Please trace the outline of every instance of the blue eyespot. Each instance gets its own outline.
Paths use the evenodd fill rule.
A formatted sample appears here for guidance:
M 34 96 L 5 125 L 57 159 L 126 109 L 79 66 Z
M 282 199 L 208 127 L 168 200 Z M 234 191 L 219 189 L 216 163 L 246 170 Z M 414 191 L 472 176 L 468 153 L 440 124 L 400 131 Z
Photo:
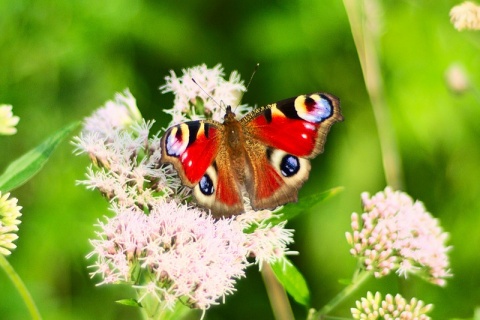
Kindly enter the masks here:
M 297 174 L 300 169 L 300 163 L 298 157 L 291 155 L 288 154 L 283 157 L 281 162 L 280 165 L 280 170 L 283 176 L 288 177 L 290 177 L 296 174 Z
M 214 187 L 212 179 L 210 178 L 208 174 L 205 174 L 201 179 L 199 183 L 199 186 L 200 190 L 204 195 L 209 196 L 213 194 L 214 192 Z

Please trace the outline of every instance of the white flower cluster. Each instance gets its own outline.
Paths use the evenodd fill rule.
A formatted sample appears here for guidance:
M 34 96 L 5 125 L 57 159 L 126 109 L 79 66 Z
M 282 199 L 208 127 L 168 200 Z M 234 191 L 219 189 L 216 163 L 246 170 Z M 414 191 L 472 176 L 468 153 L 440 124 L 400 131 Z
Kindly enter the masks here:
M 178 205 L 174 202 L 157 201 L 153 203 L 149 215 L 134 207 L 113 207 L 116 215 L 105 223 L 101 223 L 97 239 L 91 241 L 95 249 L 88 257 L 97 255 L 97 260 L 92 275 L 101 274 L 104 280 L 99 284 L 114 283 L 130 283 L 136 280 L 134 270 L 144 270 L 147 274 L 145 283 L 134 286 L 143 292 L 140 303 L 147 293 L 153 295 L 171 309 L 178 299 L 183 299 L 185 304 L 202 309 L 207 309 L 221 297 L 233 293 L 236 279 L 244 276 L 244 270 L 248 264 L 246 257 L 246 251 L 242 244 L 246 242 L 246 236 L 232 219 L 228 219 L 215 221 L 212 217 L 185 205 Z
M 275 215 L 269 210 L 254 211 L 250 209 L 246 213 L 236 217 L 236 221 L 241 224 L 243 230 L 247 230 L 253 226 L 254 230 L 250 233 L 247 234 L 247 240 L 244 244 L 248 252 L 247 255 L 255 257 L 255 263 L 258 264 L 261 270 L 264 262 L 270 264 L 285 257 L 285 255 L 293 255 L 299 253 L 295 251 L 288 251 L 287 246 L 293 242 L 293 229 L 285 229 L 286 221 L 281 222 L 277 225 L 273 225 L 267 221 Z
M 126 206 L 136 205 L 142 208 L 148 205 L 149 201 L 153 199 L 154 193 L 158 196 L 166 196 L 177 192 L 181 188 L 180 183 L 168 169 L 160 167 L 160 140 L 158 136 L 149 137 L 151 127 L 154 122 L 145 122 L 141 117 L 132 94 L 127 90 L 122 94 L 117 94 L 115 101 L 109 101 L 91 116 L 85 119 L 83 131 L 72 141 L 76 148 L 74 152 L 78 155 L 83 154 L 88 154 L 93 163 L 87 169 L 87 179 L 79 182 L 89 189 L 97 189 L 108 199 Z
M 480 6 L 470 1 L 467 1 L 455 6 L 451 9 L 450 14 L 451 21 L 455 28 L 460 31 L 465 30 L 480 30 Z
M 104 106 L 95 111 L 93 115 L 85 119 L 83 132 L 87 134 L 90 133 L 94 133 L 101 138 L 109 139 L 113 140 L 115 134 L 119 131 L 123 130 L 136 123 L 140 123 L 142 121 L 142 117 L 137 107 L 135 99 L 127 88 L 123 93 L 117 93 L 114 100 L 107 101 Z
M 292 242 L 292 230 L 283 229 L 283 225 L 272 226 L 263 222 L 264 213 L 251 211 L 235 218 L 217 220 L 197 209 L 172 202 L 166 202 L 161 200 L 150 202 L 151 211 L 148 215 L 136 207 L 112 206 L 115 216 L 105 223 L 99 222 L 98 238 L 90 241 L 95 248 L 87 257 L 97 256 L 97 261 L 93 266 L 92 276 L 99 275 L 104 279 L 98 285 L 113 283 L 134 283 L 138 274 L 143 272 L 146 282 L 134 286 L 142 292 L 139 302 L 147 295 L 152 295 L 167 308 L 171 308 L 180 299 L 187 305 L 205 310 L 224 296 L 233 293 L 236 280 L 244 276 L 246 267 L 250 265 L 246 259 L 254 254 L 257 264 L 270 263 L 284 259 L 285 254 L 290 254 L 286 246 Z M 243 231 L 253 226 L 255 230 L 249 234 Z
M 427 314 L 432 310 L 433 306 L 432 304 L 425 305 L 423 301 L 413 298 L 409 302 L 399 294 L 393 296 L 388 293 L 383 301 L 380 292 L 377 292 L 374 295 L 369 291 L 366 298 L 361 298 L 361 300 L 356 302 L 356 308 L 351 308 L 351 314 L 354 319 L 371 320 L 381 319 L 390 320 L 396 319 L 401 320 L 429 320 L 430 318 Z
M 353 256 L 360 258 L 367 271 L 372 271 L 377 278 L 388 274 L 393 270 L 406 277 L 408 273 L 416 274 L 422 276 L 432 283 L 442 286 L 446 283 L 445 279 L 451 276 L 449 268 L 449 260 L 447 254 L 450 248 L 444 245 L 449 235 L 442 230 L 437 219 L 433 218 L 420 201 L 413 201 L 411 197 L 404 193 L 387 187 L 383 192 L 379 192 L 371 198 L 367 193 L 361 194 L 365 212 L 360 215 L 356 213 L 352 214 L 352 233 L 346 233 L 347 241 L 353 247 L 350 251 Z
M 0 107 L 0 134 L 5 135 L 10 135 L 14 134 L 18 131 L 15 127 L 18 123 L 20 119 L 18 116 L 14 116 L 12 110 L 12 106 L 10 105 L 1 104 Z
M 20 210 L 23 208 L 17 205 L 18 200 L 14 198 L 9 199 L 10 194 L 9 193 L 2 195 L 0 191 L 0 254 L 5 255 L 11 255 L 11 250 L 16 248 L 16 245 L 12 242 L 19 238 L 16 233 L 18 230 L 18 225 L 22 222 L 18 219 L 21 215 Z
M 194 67 L 182 70 L 183 74 L 179 78 L 172 70 L 170 76 L 165 77 L 166 84 L 160 87 L 163 93 L 171 92 L 175 95 L 173 108 L 164 111 L 173 116 L 172 124 L 176 124 L 188 120 L 211 119 L 218 121 L 223 121 L 223 116 L 226 110 L 222 110 L 222 104 L 230 105 L 239 116 L 251 110 L 244 105 L 237 105 L 243 93 L 246 89 L 239 75 L 236 71 L 232 72 L 229 79 L 225 81 L 223 68 L 220 63 L 210 69 L 204 64 Z

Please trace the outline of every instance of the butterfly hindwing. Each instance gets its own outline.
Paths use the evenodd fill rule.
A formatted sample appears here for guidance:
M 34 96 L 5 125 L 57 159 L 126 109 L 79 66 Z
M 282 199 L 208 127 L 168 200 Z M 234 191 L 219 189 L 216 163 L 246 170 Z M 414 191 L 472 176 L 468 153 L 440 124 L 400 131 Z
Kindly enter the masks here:
M 241 192 L 241 187 L 235 172 L 231 166 L 231 162 L 224 158 L 228 156 L 226 148 L 220 148 L 219 152 L 215 161 L 207 170 L 205 174 L 197 185 L 193 189 L 193 193 L 197 202 L 204 207 L 211 209 L 211 212 L 215 217 L 228 216 L 240 213 L 244 211 L 243 200 Z
M 247 187 L 253 207 L 257 209 L 272 208 L 285 203 L 297 200 L 298 190 L 308 178 L 310 167 L 309 160 L 322 152 L 327 134 L 332 124 L 343 119 L 340 111 L 338 99 L 332 95 L 321 93 L 315 93 L 281 101 L 261 108 L 249 114 L 240 121 L 244 124 L 245 135 L 247 139 L 247 146 L 252 145 L 256 147 L 247 147 L 247 156 L 250 166 L 250 178 L 247 182 Z
M 274 149 L 261 144 L 256 144 L 257 152 L 254 152 L 251 148 L 247 151 L 250 173 L 247 177 L 247 189 L 251 202 L 252 208 L 259 209 L 274 208 L 279 205 L 289 202 L 293 202 L 297 200 L 297 196 L 298 190 L 308 177 L 310 169 L 310 162 L 304 158 L 294 156 L 278 149 Z

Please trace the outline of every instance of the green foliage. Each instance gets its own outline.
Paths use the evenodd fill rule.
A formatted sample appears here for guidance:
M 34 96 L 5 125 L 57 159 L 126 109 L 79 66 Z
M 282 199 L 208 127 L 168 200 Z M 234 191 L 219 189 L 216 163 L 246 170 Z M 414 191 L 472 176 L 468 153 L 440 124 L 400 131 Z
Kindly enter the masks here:
M 141 307 L 141 304 L 135 299 L 119 299 L 121 300 L 117 300 L 116 303 L 127 306 L 136 307 Z
M 0 177 L 0 190 L 7 192 L 20 186 L 30 179 L 41 170 L 59 144 L 80 124 L 75 123 L 60 130 L 50 137 L 48 138 L 41 144 L 14 161 L 6 168 L 4 173 Z
M 294 218 L 303 213 L 307 213 L 321 203 L 333 197 L 342 191 L 344 187 L 337 187 L 321 192 L 311 194 L 311 195 L 299 197 L 298 202 L 286 204 L 282 210 L 282 215 L 276 219 L 272 219 L 273 223 L 277 223 L 286 220 L 290 220 Z M 277 222 L 274 220 L 278 220 Z
M 285 289 L 292 298 L 298 303 L 306 307 L 310 307 L 310 293 L 306 282 L 303 276 L 295 266 L 289 261 L 285 262 L 287 263 L 278 262 L 271 264 L 272 269 L 279 282 L 283 285 Z

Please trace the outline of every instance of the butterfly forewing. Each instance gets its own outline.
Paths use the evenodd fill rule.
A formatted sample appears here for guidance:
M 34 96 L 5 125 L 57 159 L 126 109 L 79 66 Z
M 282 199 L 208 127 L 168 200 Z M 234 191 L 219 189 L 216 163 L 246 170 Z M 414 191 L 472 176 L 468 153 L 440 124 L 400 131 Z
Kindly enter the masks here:
M 218 151 L 221 145 L 221 139 L 223 127 L 221 123 L 210 121 L 191 121 L 176 125 L 168 129 L 164 135 L 161 142 L 162 150 L 162 162 L 172 163 L 179 174 L 183 184 L 192 187 L 198 184 L 208 168 L 217 156 Z
M 327 134 L 332 124 L 343 119 L 340 111 L 338 98 L 328 94 L 322 93 L 315 94 L 298 96 L 299 97 L 284 100 L 258 109 L 249 114 L 241 120 L 245 127 L 245 131 L 253 138 L 269 146 L 286 151 L 288 153 L 303 157 L 311 158 L 322 152 Z

